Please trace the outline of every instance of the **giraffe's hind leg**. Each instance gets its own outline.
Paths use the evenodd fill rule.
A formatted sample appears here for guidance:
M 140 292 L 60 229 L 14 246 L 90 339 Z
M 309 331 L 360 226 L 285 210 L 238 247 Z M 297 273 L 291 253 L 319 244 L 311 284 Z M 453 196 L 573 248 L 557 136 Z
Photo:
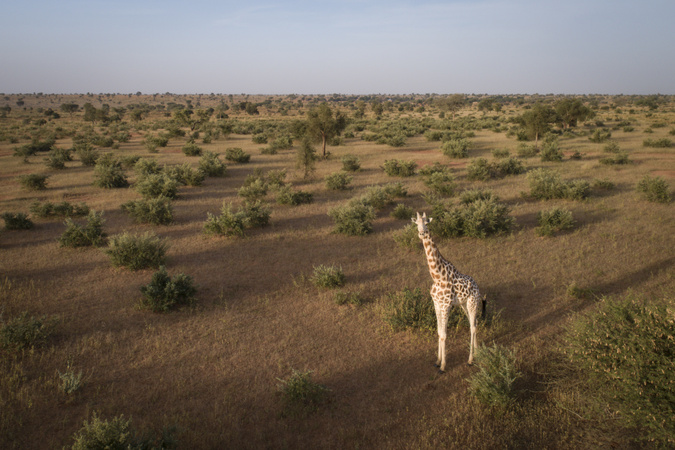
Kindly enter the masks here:
M 480 301 L 480 297 L 476 298 L 474 295 L 467 303 L 467 313 L 470 325 L 470 352 L 468 361 L 468 365 L 473 365 L 474 357 L 474 351 L 477 345 L 476 338 L 477 327 L 476 322 L 477 317 L 478 301 Z

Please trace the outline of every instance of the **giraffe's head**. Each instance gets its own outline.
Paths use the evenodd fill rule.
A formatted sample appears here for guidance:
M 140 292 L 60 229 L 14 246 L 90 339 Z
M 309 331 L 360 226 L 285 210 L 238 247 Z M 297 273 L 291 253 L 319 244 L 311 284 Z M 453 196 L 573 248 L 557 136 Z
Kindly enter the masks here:
M 416 220 L 414 217 L 411 221 L 416 224 L 418 229 L 418 234 L 420 238 L 423 238 L 424 236 L 429 234 L 428 225 L 433 219 L 431 218 L 427 218 L 426 213 L 424 213 L 421 215 L 417 212 Z

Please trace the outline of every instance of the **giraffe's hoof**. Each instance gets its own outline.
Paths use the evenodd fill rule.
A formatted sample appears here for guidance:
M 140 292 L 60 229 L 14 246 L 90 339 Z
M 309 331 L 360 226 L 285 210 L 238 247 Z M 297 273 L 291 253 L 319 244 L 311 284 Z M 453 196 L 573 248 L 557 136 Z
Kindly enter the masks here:
M 440 368 L 440 364 L 436 363 L 434 363 L 433 366 L 437 368 Z
M 445 373 L 445 371 L 444 370 L 440 370 L 440 368 L 438 372 L 440 375 L 444 375 Z
M 468 362 L 467 365 L 469 366 L 473 366 L 473 362 Z

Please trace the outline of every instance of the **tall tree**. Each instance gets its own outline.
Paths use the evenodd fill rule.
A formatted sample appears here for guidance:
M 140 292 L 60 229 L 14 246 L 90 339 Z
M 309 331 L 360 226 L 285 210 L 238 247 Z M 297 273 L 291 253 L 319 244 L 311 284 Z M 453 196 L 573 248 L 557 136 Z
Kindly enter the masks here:
M 305 136 L 300 147 L 297 150 L 296 155 L 296 159 L 297 167 L 304 171 L 304 178 L 306 178 L 314 171 L 315 167 L 316 155 L 316 151 L 313 146 L 311 140 L 310 136 Z
M 310 110 L 307 114 L 307 134 L 316 141 L 322 143 L 322 153 L 324 160 L 326 157 L 326 147 L 328 140 L 340 135 L 347 125 L 346 117 L 339 111 L 334 111 L 324 102 L 317 107 Z
M 464 95 L 460 94 L 455 94 L 435 100 L 435 102 L 442 111 L 446 111 L 452 114 L 453 121 L 456 113 L 466 104 L 466 100 Z
M 577 125 L 578 121 L 584 121 L 593 116 L 593 111 L 583 104 L 582 100 L 577 98 L 566 98 L 559 101 L 555 104 L 555 110 L 558 116 L 559 121 L 564 129 L 568 129 Z
M 555 111 L 548 105 L 541 103 L 536 103 L 532 108 L 524 113 L 521 117 L 522 123 L 527 131 L 535 140 L 535 146 L 538 146 L 538 140 L 540 136 L 547 132 L 550 128 L 550 124 L 555 121 L 557 116 Z

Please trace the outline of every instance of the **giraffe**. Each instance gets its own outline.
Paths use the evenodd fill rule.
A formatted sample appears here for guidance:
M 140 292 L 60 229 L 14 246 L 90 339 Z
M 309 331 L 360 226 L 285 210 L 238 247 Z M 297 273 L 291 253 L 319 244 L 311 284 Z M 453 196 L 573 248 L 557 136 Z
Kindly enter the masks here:
M 427 226 L 433 219 L 427 218 L 425 212 L 421 217 L 418 211 L 417 218 L 411 219 L 417 226 L 419 236 L 423 243 L 431 276 L 433 280 L 433 285 L 430 292 L 434 303 L 437 320 L 437 327 L 439 339 L 438 352 L 438 357 L 436 365 L 440 369 L 440 373 L 444 373 L 446 364 L 446 340 L 448 315 L 451 307 L 457 305 L 461 306 L 469 318 L 470 328 L 470 352 L 468 362 L 469 366 L 473 364 L 474 350 L 476 346 L 476 321 L 479 301 L 481 303 L 482 313 L 485 313 L 485 300 L 481 298 L 477 284 L 471 277 L 460 273 L 454 266 L 442 256 L 431 236 Z

